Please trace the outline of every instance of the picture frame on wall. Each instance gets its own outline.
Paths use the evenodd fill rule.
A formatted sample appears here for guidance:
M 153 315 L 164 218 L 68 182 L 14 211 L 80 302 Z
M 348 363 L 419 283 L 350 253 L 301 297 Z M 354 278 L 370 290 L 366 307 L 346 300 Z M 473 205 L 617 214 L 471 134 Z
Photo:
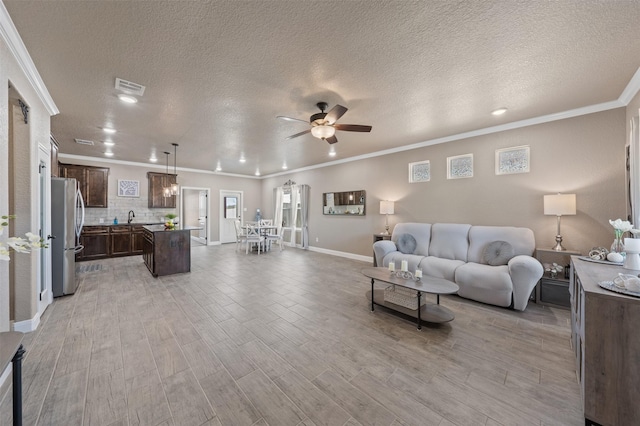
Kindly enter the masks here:
M 409 183 L 413 183 L 426 182 L 430 181 L 430 160 L 425 160 L 423 161 L 409 163 Z
M 530 169 L 530 148 L 528 144 L 520 146 L 498 149 L 495 150 L 495 174 L 498 175 L 512 174 L 525 173 L 529 173 Z
M 140 189 L 139 181 L 134 180 L 118 179 L 118 197 L 140 197 L 139 191 Z
M 447 157 L 447 179 L 473 178 L 473 154 L 470 153 L 451 157 Z

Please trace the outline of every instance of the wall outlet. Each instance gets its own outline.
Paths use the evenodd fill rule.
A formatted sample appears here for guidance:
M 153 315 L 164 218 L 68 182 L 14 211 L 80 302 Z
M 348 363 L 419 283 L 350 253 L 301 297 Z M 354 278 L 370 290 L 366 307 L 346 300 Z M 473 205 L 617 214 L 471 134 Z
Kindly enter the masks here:
M 319 242 L 319 237 L 316 237 L 315 240 L 315 242 Z
M 102 224 L 104 223 L 104 218 L 99 218 L 99 223 Z

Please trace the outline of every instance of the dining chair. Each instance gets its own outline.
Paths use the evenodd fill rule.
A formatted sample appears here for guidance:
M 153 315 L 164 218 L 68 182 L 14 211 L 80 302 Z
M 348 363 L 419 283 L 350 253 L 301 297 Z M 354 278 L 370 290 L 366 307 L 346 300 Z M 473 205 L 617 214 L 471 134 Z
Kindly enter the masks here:
M 244 231 L 241 225 L 241 221 L 239 220 L 235 220 L 234 223 L 236 234 L 236 253 L 238 250 L 238 248 L 247 243 L 247 236 Z
M 252 244 L 257 244 L 258 250 L 258 256 L 262 248 L 262 244 L 265 242 L 265 237 L 261 234 L 259 226 L 255 225 L 247 225 L 246 230 L 247 228 L 246 241 L 246 254 L 248 254 L 249 248 Z
M 261 219 L 259 223 L 260 226 L 272 226 L 273 224 L 273 220 L 271 219 Z
M 272 242 L 277 243 L 281 252 L 283 249 L 283 240 L 282 229 L 282 225 L 280 224 L 277 228 L 275 234 L 271 233 L 266 234 L 266 239 L 270 242 Z

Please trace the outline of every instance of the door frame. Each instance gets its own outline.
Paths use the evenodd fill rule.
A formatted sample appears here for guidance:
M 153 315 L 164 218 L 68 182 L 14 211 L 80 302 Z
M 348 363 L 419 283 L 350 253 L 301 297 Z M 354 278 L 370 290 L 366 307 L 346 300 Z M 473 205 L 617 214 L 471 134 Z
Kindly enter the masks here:
M 206 236 L 207 245 L 212 245 L 211 239 L 210 224 L 211 201 L 210 192 L 210 188 L 185 186 L 180 186 L 180 195 L 179 216 L 181 223 L 184 216 L 184 190 L 206 191 L 207 195 L 206 212 L 205 226 Z
M 225 217 L 224 216 L 224 196 L 231 195 L 240 194 L 238 205 L 239 216 L 242 224 L 244 221 L 244 190 L 226 190 L 220 189 L 219 206 L 219 243 L 222 244 L 222 236 L 224 224 Z
M 39 201 L 37 204 L 37 212 L 39 232 L 44 241 L 48 242 L 47 237 L 51 232 L 51 169 L 50 145 L 47 147 L 39 144 L 38 157 L 38 187 Z M 51 275 L 51 250 L 46 249 L 36 250 L 36 252 L 39 257 L 37 264 L 37 291 L 36 293 L 37 315 L 39 318 L 53 301 Z M 40 174 L 44 174 L 44 179 L 45 183 L 43 189 L 41 184 L 42 180 Z M 44 229 L 40 228 L 41 222 L 41 218 L 44 218 Z M 44 286 L 42 281 L 44 277 Z M 40 291 L 43 287 L 44 291 Z

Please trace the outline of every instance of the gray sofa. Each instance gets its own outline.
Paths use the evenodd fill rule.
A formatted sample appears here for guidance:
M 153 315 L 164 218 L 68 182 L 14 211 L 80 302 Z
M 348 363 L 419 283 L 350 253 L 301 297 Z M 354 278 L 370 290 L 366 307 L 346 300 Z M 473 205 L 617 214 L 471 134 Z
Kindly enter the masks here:
M 439 223 L 434 224 L 418 223 L 400 223 L 395 226 L 391 240 L 377 241 L 373 246 L 377 264 L 386 267 L 393 261 L 399 269 L 402 260 L 408 260 L 409 270 L 413 272 L 418 267 L 422 269 L 423 274 L 446 279 L 457 283 L 460 288 L 458 296 L 503 307 L 510 307 L 521 311 L 525 309 L 532 291 L 544 272 L 541 263 L 533 257 L 535 242 L 533 233 L 529 228 Z

